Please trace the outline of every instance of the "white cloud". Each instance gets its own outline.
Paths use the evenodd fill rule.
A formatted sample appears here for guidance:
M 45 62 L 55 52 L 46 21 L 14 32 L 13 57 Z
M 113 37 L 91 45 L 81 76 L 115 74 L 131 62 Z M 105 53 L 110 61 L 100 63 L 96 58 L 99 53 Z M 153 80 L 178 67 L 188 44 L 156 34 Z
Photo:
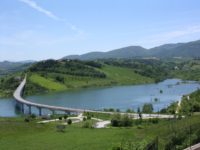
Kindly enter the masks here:
M 23 2 L 31 7 L 36 10 L 42 13 L 51 18 L 55 20 L 61 20 L 61 18 L 60 18 L 54 14 L 50 11 L 45 9 L 40 6 L 35 2 L 31 0 L 18 0 L 22 2 Z
M 52 12 L 38 5 L 35 1 L 31 0 L 19 0 L 19 1 L 24 3 L 26 4 L 37 11 L 42 13 L 48 17 L 49 17 L 57 21 L 63 22 L 64 24 L 68 25 L 70 29 L 78 33 L 78 34 L 82 34 L 83 32 L 82 30 L 78 28 L 74 25 L 70 23 L 66 23 L 68 22 L 64 19 L 57 16 Z

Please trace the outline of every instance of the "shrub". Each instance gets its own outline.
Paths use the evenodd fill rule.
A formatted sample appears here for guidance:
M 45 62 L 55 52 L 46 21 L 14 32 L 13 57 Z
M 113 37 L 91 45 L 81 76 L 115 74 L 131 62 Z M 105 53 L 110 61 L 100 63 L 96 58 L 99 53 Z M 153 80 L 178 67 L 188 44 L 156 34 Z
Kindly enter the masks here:
M 143 105 L 142 112 L 145 113 L 152 113 L 153 111 L 153 105 L 150 103 L 146 103 Z
M 126 111 L 127 113 L 131 113 L 135 111 L 134 110 L 128 109 Z
M 133 121 L 132 118 L 131 118 L 127 115 L 120 116 L 122 115 L 119 114 L 115 114 L 111 120 L 111 125 L 115 127 L 125 127 L 132 126 Z
M 65 77 L 57 76 L 56 75 L 55 80 L 59 82 L 64 83 L 65 79 L 63 78 Z
M 140 119 L 135 120 L 135 124 L 138 125 L 142 124 L 143 121 L 142 118 L 138 118 Z
M 101 68 L 102 66 L 102 64 L 94 61 L 85 61 L 85 63 L 86 65 L 98 68 Z
M 143 129 L 143 126 L 142 125 L 138 125 L 137 128 L 139 129 Z
M 68 119 L 67 122 L 70 126 L 72 124 L 72 120 L 70 119 Z
M 121 121 L 122 125 L 123 126 L 125 127 L 132 126 L 133 121 L 132 118 L 131 119 L 128 115 L 124 115 L 121 120 L 123 121 Z
M 158 118 L 155 118 L 151 119 L 151 121 L 153 124 L 157 124 L 159 121 L 159 119 Z
M 120 120 L 121 122 L 121 115 L 119 114 L 114 114 L 112 119 L 111 120 L 111 125 L 115 127 L 119 127 L 121 123 Z
M 116 109 L 116 112 L 120 112 L 120 109 Z
M 64 119 L 67 119 L 68 117 L 69 116 L 65 114 L 64 117 Z
M 93 128 L 92 123 L 88 121 L 87 121 L 83 123 L 82 127 L 85 128 Z
M 83 121 L 86 121 L 87 120 L 85 116 L 83 119 Z
M 25 118 L 24 121 L 26 122 L 30 122 L 30 119 L 29 118 Z
M 62 119 L 62 117 L 57 118 L 61 121 Z
M 91 120 L 91 116 L 89 114 L 87 117 L 87 120 Z
M 30 116 L 33 120 L 34 118 L 35 120 L 36 116 L 35 114 L 31 114 Z
M 57 125 L 56 127 L 58 132 L 64 132 L 66 127 L 64 126 L 66 125 Z
M 104 111 L 109 112 L 114 112 L 116 110 L 114 108 L 110 108 L 108 109 L 104 108 Z
M 160 111 L 161 114 L 166 114 L 167 112 L 167 108 L 162 108 Z

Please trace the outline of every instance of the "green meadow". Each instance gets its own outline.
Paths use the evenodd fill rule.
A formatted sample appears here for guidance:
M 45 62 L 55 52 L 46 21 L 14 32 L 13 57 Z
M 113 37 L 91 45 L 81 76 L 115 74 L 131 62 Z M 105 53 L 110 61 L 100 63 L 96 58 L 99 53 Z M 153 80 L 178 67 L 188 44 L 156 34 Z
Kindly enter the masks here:
M 143 121 L 143 123 L 139 125 L 134 124 L 133 127 L 123 128 L 115 127 L 111 127 L 102 129 L 86 128 L 82 128 L 80 123 L 70 125 L 66 126 L 65 132 L 59 132 L 56 130 L 56 126 L 59 122 L 55 123 L 43 124 L 37 124 L 36 121 L 24 122 L 24 118 L 0 118 L 0 150 L 12 150 L 16 149 L 25 150 L 49 150 L 53 149 L 60 150 L 67 150 L 65 149 L 76 150 L 111 150 L 115 147 L 122 145 L 124 146 L 128 144 L 137 145 L 139 146 L 148 144 L 150 142 L 158 136 L 159 149 L 163 150 L 165 146 L 169 141 L 174 134 L 178 135 L 183 131 L 189 131 L 191 126 L 192 139 L 196 138 L 193 133 L 197 131 L 192 127 L 200 124 L 200 116 L 192 116 L 192 117 L 180 120 L 159 120 L 159 123 L 150 123 L 150 121 Z M 187 136 L 184 142 L 186 148 L 189 144 L 189 136 Z

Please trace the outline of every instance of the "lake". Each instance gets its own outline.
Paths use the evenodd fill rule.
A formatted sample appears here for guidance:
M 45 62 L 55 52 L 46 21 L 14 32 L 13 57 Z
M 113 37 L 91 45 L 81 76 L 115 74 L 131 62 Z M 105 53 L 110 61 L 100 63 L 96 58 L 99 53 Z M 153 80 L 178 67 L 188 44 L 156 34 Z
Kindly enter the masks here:
M 127 108 L 137 110 L 138 107 L 142 107 L 144 103 L 152 103 L 154 107 L 154 111 L 157 111 L 167 106 L 172 102 L 180 100 L 182 96 L 190 93 L 200 88 L 200 83 L 193 81 L 184 81 L 177 79 L 169 79 L 164 81 L 157 84 L 148 84 L 138 85 L 120 86 L 106 87 L 92 88 L 55 93 L 48 94 L 36 95 L 26 97 L 27 100 L 34 102 L 51 105 L 67 107 L 79 108 L 83 108 L 97 110 L 101 110 L 105 108 L 112 108 L 119 109 L 122 111 L 129 109 Z M 17 116 L 18 112 L 15 107 L 15 101 L 11 98 L 12 99 L 7 99 L 3 98 L 5 99 L 0 99 L 0 116 Z M 37 114 L 38 112 L 36 108 L 32 111 Z M 43 110 L 44 112 L 49 113 L 47 110 Z M 157 99 L 157 101 L 154 100 Z

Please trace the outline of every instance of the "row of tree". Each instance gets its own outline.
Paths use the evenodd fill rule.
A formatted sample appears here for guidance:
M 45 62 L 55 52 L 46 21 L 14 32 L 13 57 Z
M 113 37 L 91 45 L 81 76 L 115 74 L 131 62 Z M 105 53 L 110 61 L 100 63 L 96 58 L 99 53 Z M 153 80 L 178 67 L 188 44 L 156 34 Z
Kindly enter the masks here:
M 34 72 L 48 72 L 53 73 L 51 72 L 57 73 L 73 75 L 78 76 L 85 76 L 101 78 L 105 78 L 107 76 L 102 72 L 99 71 L 95 68 L 101 68 L 102 66 L 101 64 L 96 62 L 90 61 L 81 61 L 75 60 L 65 61 L 49 60 L 45 60 L 47 61 L 42 61 L 35 64 L 29 68 L 29 71 Z

